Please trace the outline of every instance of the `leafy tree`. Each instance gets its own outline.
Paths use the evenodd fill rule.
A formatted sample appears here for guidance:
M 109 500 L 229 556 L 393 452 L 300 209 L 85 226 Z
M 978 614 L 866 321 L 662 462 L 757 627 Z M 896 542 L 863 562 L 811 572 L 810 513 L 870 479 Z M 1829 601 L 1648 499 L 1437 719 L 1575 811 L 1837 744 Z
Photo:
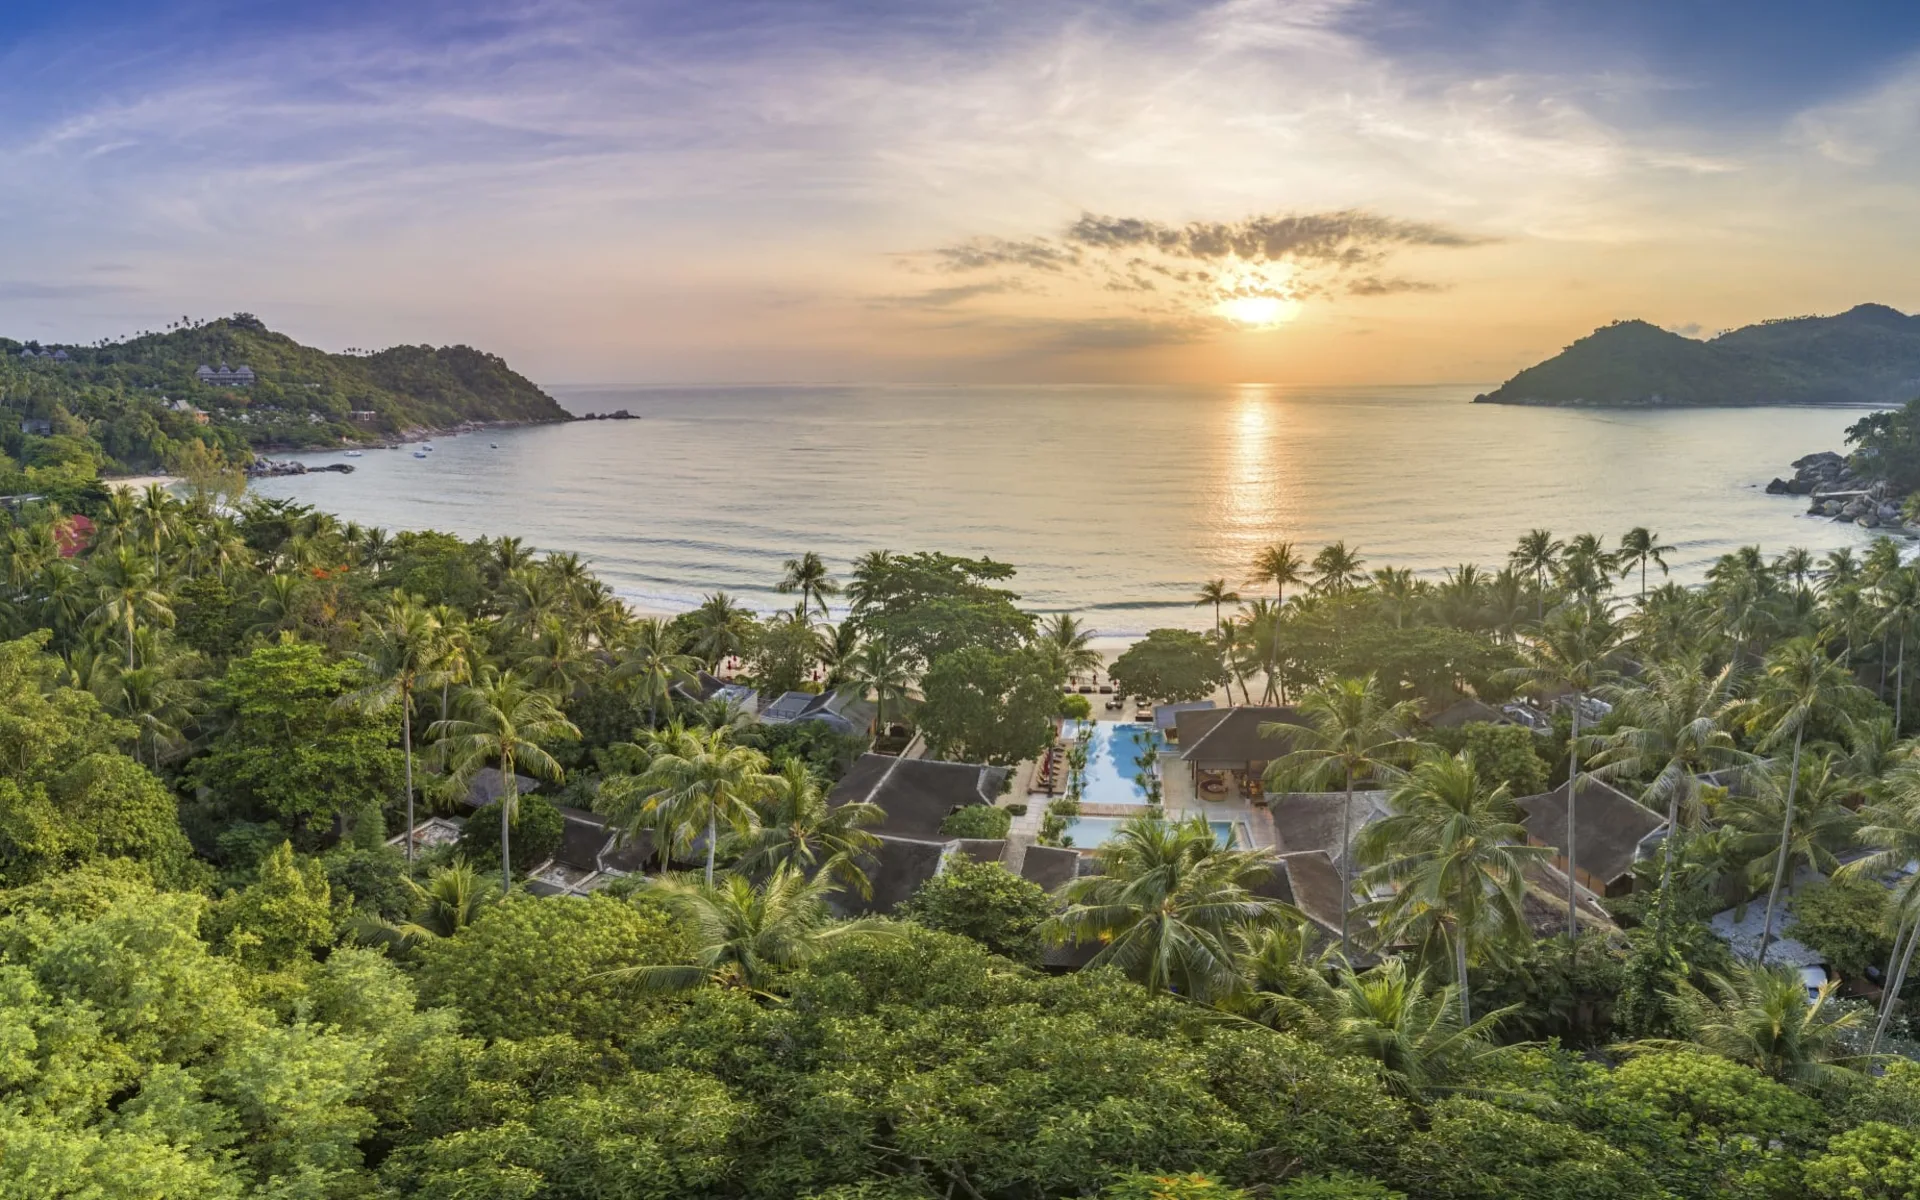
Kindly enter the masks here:
M 799 689 L 817 663 L 819 646 L 817 631 L 801 616 L 795 614 L 782 618 L 770 620 L 758 630 L 747 653 L 748 667 L 761 691 L 771 696 Z
M 1817 951 L 1832 970 L 1843 978 L 1865 979 L 1868 968 L 1888 963 L 1892 950 L 1889 928 L 1891 914 L 1889 891 L 1877 883 L 1854 874 L 1812 884 L 1796 894 L 1786 935 Z
M 276 970 L 331 944 L 336 931 L 332 912 L 330 891 L 323 868 L 315 859 L 297 860 L 290 843 L 284 841 L 261 862 L 256 881 L 222 899 L 210 915 L 210 926 L 227 953 L 256 970 Z
M 986 558 L 974 559 L 927 552 L 898 555 L 883 553 L 869 554 L 856 563 L 846 593 L 851 603 L 850 619 L 868 642 L 880 641 L 904 656 L 908 665 L 926 667 L 954 652 L 972 648 L 1005 655 L 1027 644 L 1034 631 L 1035 619 L 1015 606 L 1019 596 L 996 585 L 1012 578 L 1015 568 Z
M 635 962 L 674 961 L 682 957 L 683 945 L 664 912 L 656 906 L 638 906 L 598 895 L 558 903 L 518 893 L 485 907 L 473 922 L 454 936 L 421 943 L 420 995 L 424 1003 L 457 1005 L 467 1028 L 481 1037 L 523 1039 L 561 1032 L 588 1042 L 604 1043 L 629 1029 L 644 1007 L 637 983 L 607 974 Z
M 1575 1196 L 1616 1198 L 1620 1200 L 1660 1200 L 1663 1192 L 1632 1156 L 1573 1125 L 1499 1107 L 1480 1099 L 1448 1098 L 1431 1107 L 1431 1127 L 1407 1144 L 1401 1180 L 1412 1194 L 1430 1200 L 1546 1200 Z
M 1002 839 L 1007 836 L 1011 825 L 1012 815 L 1007 809 L 992 805 L 967 805 L 948 815 L 941 823 L 940 832 L 949 837 L 973 839 Z
M 1873 1121 L 1835 1136 L 1824 1153 L 1808 1161 L 1803 1172 L 1807 1195 L 1815 1200 L 1904 1200 L 1920 1194 L 1920 1135 L 1909 1129 Z
M 1008 765 L 1036 756 L 1052 737 L 1061 681 L 1041 655 L 1029 649 L 1000 655 L 983 647 L 958 650 L 934 662 L 920 683 L 924 699 L 918 723 L 934 755 L 951 760 Z
M 511 825 L 514 831 L 510 847 L 512 872 L 525 872 L 550 858 L 560 847 L 565 831 L 565 818 L 554 804 L 540 795 L 524 795 L 519 798 Z M 500 850 L 491 831 L 499 829 L 502 801 L 497 800 L 472 811 L 458 841 L 461 853 L 470 861 L 491 866 L 498 863 Z
M 934 930 L 967 937 L 1017 962 L 1037 965 L 1042 955 L 1041 929 L 1056 910 L 1055 902 L 1041 886 L 1015 875 L 997 863 L 978 863 L 960 856 L 935 877 L 924 883 L 898 911 L 900 917 Z
M 194 762 L 192 776 L 232 815 L 270 815 L 289 823 L 297 834 L 344 811 L 356 811 L 366 800 L 383 801 L 400 783 L 402 763 L 390 746 L 387 722 L 339 704 L 354 686 L 352 666 L 328 660 L 320 646 L 290 641 L 263 647 L 231 663 L 215 692 L 225 727 L 203 757 Z
M 1219 644 L 1191 630 L 1159 629 L 1150 632 L 1117 657 L 1108 671 L 1115 684 L 1128 695 L 1177 703 L 1202 699 L 1226 684 L 1229 674 L 1222 662 Z

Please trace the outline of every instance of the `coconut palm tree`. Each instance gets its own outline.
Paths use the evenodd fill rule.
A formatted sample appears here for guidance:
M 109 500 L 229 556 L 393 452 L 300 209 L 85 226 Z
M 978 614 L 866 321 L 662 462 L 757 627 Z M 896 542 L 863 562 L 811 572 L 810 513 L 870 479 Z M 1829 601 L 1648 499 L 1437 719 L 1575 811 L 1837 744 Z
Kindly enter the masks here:
M 183 730 L 196 714 L 198 689 L 194 681 L 181 675 L 198 657 L 190 652 L 166 658 L 151 650 L 142 655 L 142 666 L 129 670 L 101 661 L 90 688 L 108 711 L 135 726 L 134 758 L 158 771 L 163 762 L 187 745 Z
M 404 756 L 404 791 L 407 823 L 406 862 L 413 863 L 415 819 L 411 730 L 417 689 L 432 685 L 432 674 L 444 655 L 439 624 L 416 597 L 404 594 L 391 598 L 384 614 L 368 630 L 362 650 L 354 655 L 367 680 L 361 688 L 341 698 L 341 703 L 377 713 L 397 704 Z
M 1817 568 L 1812 552 L 1804 548 L 1791 547 L 1775 560 L 1774 569 L 1784 579 L 1792 584 L 1797 591 L 1805 591 Z
M 1220 638 L 1222 629 L 1221 614 L 1221 605 L 1229 603 L 1238 603 L 1241 598 L 1237 592 L 1229 589 L 1223 577 L 1206 582 L 1199 591 L 1195 606 L 1212 606 L 1215 618 L 1215 638 Z
M 1509 556 L 1509 563 L 1517 572 L 1533 575 L 1536 597 L 1536 620 L 1544 619 L 1544 599 L 1546 578 L 1557 566 L 1565 546 L 1553 537 L 1550 531 L 1543 529 L 1534 529 L 1523 535 Z
M 1285 626 L 1282 607 L 1275 602 L 1261 598 L 1248 603 L 1234 621 L 1239 627 L 1236 642 L 1246 647 L 1251 658 L 1258 665 L 1264 676 L 1263 705 L 1274 705 L 1281 694 L 1282 682 L 1280 667 Z
M 1097 672 L 1104 662 L 1102 655 L 1090 645 L 1094 632 L 1071 614 L 1063 612 L 1046 618 L 1040 626 L 1035 645 L 1047 655 L 1058 676 L 1076 680 L 1082 673 Z
M 671 703 L 674 685 L 693 682 L 700 662 L 691 655 L 681 652 L 679 637 L 668 623 L 656 618 L 642 618 L 627 628 L 615 652 L 614 677 L 628 684 L 633 701 L 646 707 L 649 729 L 657 724 L 660 711 Z
M 1633 685 L 1609 685 L 1601 689 L 1614 703 L 1618 721 L 1613 732 L 1604 737 L 1591 763 L 1594 775 L 1609 782 L 1644 781 L 1639 797 L 1648 807 L 1666 810 L 1668 834 L 1663 844 L 1661 890 L 1668 888 L 1683 824 L 1696 825 L 1703 816 L 1700 774 L 1751 763 L 1754 757 L 1739 749 L 1730 728 L 1740 709 L 1731 663 L 1710 675 L 1698 658 L 1650 664 Z
M 1344 787 L 1341 869 L 1341 955 L 1349 956 L 1349 914 L 1352 886 L 1351 834 L 1354 782 L 1363 775 L 1384 783 L 1397 777 L 1401 765 L 1413 757 L 1419 747 L 1412 734 L 1418 717 L 1412 702 L 1388 703 L 1374 675 L 1359 679 L 1336 680 L 1309 690 L 1299 701 L 1297 722 L 1268 722 L 1258 728 L 1262 738 L 1287 739 L 1290 749 L 1269 762 L 1263 780 L 1269 789 L 1281 791 L 1303 787 Z
M 1844 773 L 1839 755 L 1815 752 L 1804 757 L 1793 780 L 1786 779 L 1786 768 L 1776 764 L 1772 770 L 1752 773 L 1755 788 L 1728 796 L 1720 805 L 1718 815 L 1724 827 L 1734 832 L 1733 851 L 1745 863 L 1753 884 L 1770 877 L 1790 880 L 1801 865 L 1829 874 L 1839 867 L 1838 855 L 1852 847 L 1858 819 L 1846 803 L 1858 794 L 1855 781 Z M 1787 809 L 1789 791 L 1795 797 L 1790 816 Z
M 842 691 L 862 699 L 871 695 L 876 704 L 876 728 L 883 733 L 887 728 L 887 714 L 890 705 L 901 706 L 908 700 L 913 680 L 910 661 L 904 653 L 896 650 L 884 639 L 868 639 L 846 666 Z
M 752 615 L 738 606 L 734 600 L 724 592 L 715 592 L 706 596 L 693 615 L 691 640 L 686 649 L 702 659 L 709 670 L 717 670 L 723 659 L 743 653 L 750 640 L 753 621 Z
M 878 839 L 864 828 L 884 821 L 886 812 L 877 805 L 858 800 L 832 807 L 819 779 L 804 761 L 790 757 L 781 761 L 765 798 L 760 802 L 758 823 L 746 836 L 737 838 L 735 870 L 749 875 L 789 867 L 808 875 L 822 874 L 838 885 L 870 898 L 872 887 L 858 861 L 880 844 Z
M 1322 548 L 1312 560 L 1313 590 L 1325 595 L 1342 595 L 1365 578 L 1364 561 L 1357 550 L 1349 549 L 1341 539 Z
M 159 484 L 149 484 L 141 493 L 135 503 L 139 527 L 150 551 L 153 570 L 157 578 L 161 573 L 161 552 L 163 544 L 177 535 L 182 527 L 181 505 L 168 490 Z
M 1860 581 L 1862 570 L 1861 562 L 1850 547 L 1841 547 L 1828 552 L 1821 561 L 1819 573 L 1820 577 L 1820 590 L 1824 593 L 1829 593 L 1852 586 Z
M 780 594 L 799 594 L 798 612 L 803 616 L 812 608 L 816 607 L 823 618 L 828 614 L 828 599 L 839 594 L 840 587 L 830 574 L 821 556 L 817 552 L 808 551 L 796 558 L 786 560 L 783 565 L 784 574 L 773 590 Z
M 1781 851 L 1776 857 L 1776 869 L 1769 893 L 1757 962 L 1764 964 L 1772 936 L 1772 923 L 1790 855 L 1786 851 L 1794 833 L 1796 794 L 1801 779 L 1800 764 L 1806 731 L 1810 725 L 1818 725 L 1857 709 L 1865 696 L 1864 689 L 1853 683 L 1846 669 L 1829 658 L 1823 648 L 1809 638 L 1795 638 L 1781 644 L 1769 655 L 1755 696 L 1747 711 L 1749 728 L 1762 735 L 1761 749 L 1776 749 L 1791 738 L 1793 749 L 1782 806 L 1780 839 Z
M 847 921 L 834 921 L 824 900 L 833 887 L 825 878 L 808 879 L 801 871 L 782 865 L 760 886 L 742 875 L 731 875 L 718 883 L 679 876 L 658 877 L 646 889 L 665 901 L 690 949 L 689 963 L 633 966 L 605 973 L 606 977 L 633 978 L 648 992 L 675 994 L 709 984 L 765 995 L 777 975 L 800 967 L 834 947 L 899 940 L 906 930 L 894 922 L 870 917 Z
M 1570 941 L 1577 939 L 1578 898 L 1576 813 L 1581 763 L 1581 722 L 1587 697 L 1611 678 L 1621 649 L 1621 631 L 1604 604 L 1592 601 L 1573 601 L 1557 608 L 1521 649 L 1526 665 L 1502 673 L 1503 677 L 1535 692 L 1571 692 L 1571 737 L 1568 744 L 1569 764 L 1565 821 L 1568 934 Z
M 1462 1026 L 1471 1025 L 1469 963 L 1506 947 L 1525 945 L 1532 939 L 1523 912 L 1526 867 L 1551 856 L 1551 848 L 1527 845 L 1517 809 L 1505 784 L 1489 789 L 1481 781 L 1470 753 L 1431 758 L 1415 765 L 1390 796 L 1391 813 L 1363 831 L 1356 857 L 1369 868 L 1361 879 L 1371 892 L 1387 888 L 1388 894 L 1373 907 L 1384 942 L 1426 943 L 1438 935 L 1451 950 L 1454 980 L 1458 988 Z
M 169 627 L 173 622 L 173 612 L 151 566 L 128 546 L 121 545 L 103 558 L 96 558 L 92 568 L 97 603 L 89 618 L 96 626 L 106 628 L 119 627 L 124 634 L 127 670 L 135 668 L 135 633 L 138 622 L 142 619 Z
M 1615 568 L 1615 557 L 1605 550 L 1602 539 L 1590 533 L 1576 535 L 1566 546 L 1557 570 L 1557 579 L 1565 593 L 1590 601 L 1595 601 L 1608 590 L 1610 577 Z
M 514 668 L 533 686 L 551 692 L 563 702 L 581 695 L 600 660 L 580 643 L 577 624 L 556 614 L 550 614 L 540 620 L 528 638 Z
M 767 774 L 768 760 L 759 750 L 733 744 L 731 726 L 687 732 L 663 744 L 637 780 L 639 788 L 651 794 L 648 805 L 681 830 L 704 826 L 706 851 L 705 880 L 710 887 L 713 883 L 721 825 L 744 838 L 757 823 L 757 805 L 779 786 L 777 778 Z
M 1893 888 L 1894 940 L 1883 981 L 1883 995 L 1869 1054 L 1876 1053 L 1904 984 L 1920 938 L 1920 873 L 1908 873 L 1903 868 L 1920 858 L 1920 763 L 1909 760 L 1887 773 L 1875 799 L 1860 810 L 1854 837 L 1860 845 L 1873 848 L 1867 857 L 1842 865 L 1835 876 L 1877 880 L 1890 875 L 1897 880 Z
M 1894 716 L 1896 732 L 1902 727 L 1902 706 L 1904 695 L 1904 649 L 1908 634 L 1920 625 L 1920 569 L 1905 567 L 1884 574 L 1875 585 L 1875 598 L 1878 617 L 1874 631 L 1884 640 L 1897 640 L 1894 700 Z
M 1365 973 L 1348 973 L 1321 1008 L 1328 1027 L 1327 1041 L 1344 1053 L 1378 1062 L 1389 1087 L 1404 1098 L 1415 1099 L 1457 1084 L 1519 1048 L 1497 1045 L 1493 1036 L 1496 1025 L 1514 1009 L 1501 1009 L 1468 1024 L 1455 1014 L 1466 1010 L 1457 1000 L 1455 984 L 1429 990 L 1424 972 L 1409 975 L 1404 959 L 1393 957 Z
M 1864 1010 L 1841 1012 L 1831 998 L 1838 981 L 1828 980 L 1811 999 L 1799 971 L 1757 963 L 1736 965 L 1729 974 L 1709 976 L 1710 995 L 1682 981 L 1674 998 L 1677 1014 L 1696 1044 L 1718 1055 L 1752 1067 L 1777 1080 L 1802 1085 L 1823 1083 L 1835 1077 L 1849 1056 L 1845 1042 L 1865 1018 Z
M 1647 576 L 1649 563 L 1659 566 L 1664 577 L 1670 572 L 1663 555 L 1675 552 L 1675 547 L 1660 543 L 1659 535 L 1643 527 L 1634 527 L 1623 536 L 1615 559 L 1623 578 L 1637 566 L 1640 576 L 1640 597 L 1643 604 L 1647 593 Z
M 409 921 L 396 927 L 395 932 L 409 940 L 429 940 L 452 937 L 472 924 L 484 909 L 501 896 L 493 884 L 461 857 L 456 856 L 451 863 L 432 868 L 424 886 L 411 879 L 405 880 L 414 897 L 414 911 Z
M 448 768 L 454 789 L 463 793 L 479 771 L 490 766 L 499 769 L 503 789 L 499 799 L 503 893 L 511 889 L 510 829 L 519 811 L 519 771 L 524 770 L 533 778 L 558 783 L 564 780 L 564 769 L 541 744 L 580 737 L 578 729 L 563 716 L 549 693 L 529 687 L 511 671 L 461 690 L 456 705 L 457 717 L 434 722 L 428 731 L 440 763 Z
M 1066 906 L 1049 924 L 1044 933 L 1058 945 L 1072 939 L 1101 946 L 1089 966 L 1113 965 L 1152 991 L 1169 991 L 1206 1003 L 1237 994 L 1245 987 L 1235 956 L 1235 936 L 1247 927 L 1301 916 L 1290 906 L 1251 891 L 1271 876 L 1272 858 L 1264 852 L 1223 849 L 1203 816 L 1176 823 L 1158 815 L 1124 821 L 1115 837 L 1094 851 L 1102 873 L 1070 880 L 1060 891 Z
M 1305 583 L 1304 562 L 1295 551 L 1292 542 L 1279 542 L 1264 548 L 1254 557 L 1252 574 L 1247 583 L 1255 585 L 1271 583 L 1276 587 L 1275 605 L 1283 607 L 1285 603 L 1285 587 Z

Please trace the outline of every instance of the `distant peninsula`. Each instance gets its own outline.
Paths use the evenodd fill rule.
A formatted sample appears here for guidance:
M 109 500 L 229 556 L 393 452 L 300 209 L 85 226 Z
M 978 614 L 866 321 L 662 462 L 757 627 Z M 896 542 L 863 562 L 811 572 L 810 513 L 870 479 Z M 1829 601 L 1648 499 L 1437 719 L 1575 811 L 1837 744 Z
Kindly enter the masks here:
M 398 345 L 385 350 L 332 353 L 301 344 L 248 313 L 222 319 L 174 322 L 168 329 L 86 344 L 46 343 L 0 337 L 0 402 L 7 410 L 0 448 L 29 467 L 91 460 L 101 472 L 153 469 L 191 438 L 223 452 L 230 461 L 245 463 L 255 450 L 322 447 L 380 442 L 468 425 L 555 422 L 571 419 L 556 401 L 499 357 L 468 346 Z
M 1896 405 L 1920 395 L 1920 318 L 1880 304 L 1862 304 L 1834 316 L 1805 316 L 1764 321 L 1704 339 L 1689 338 L 1641 320 L 1619 321 L 1594 331 L 1549 359 L 1522 371 L 1492 392 L 1475 397 L 1475 403 L 1634 408 L 1782 405 Z

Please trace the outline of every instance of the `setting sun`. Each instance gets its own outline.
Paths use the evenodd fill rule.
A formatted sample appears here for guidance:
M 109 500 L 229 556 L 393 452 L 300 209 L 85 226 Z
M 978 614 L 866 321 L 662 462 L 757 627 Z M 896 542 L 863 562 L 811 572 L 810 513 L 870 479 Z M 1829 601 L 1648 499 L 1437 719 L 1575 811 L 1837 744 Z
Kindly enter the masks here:
M 1216 311 L 1234 321 L 1249 327 L 1271 327 L 1287 322 L 1297 315 L 1299 308 L 1297 301 L 1269 295 L 1235 296 L 1216 305 Z

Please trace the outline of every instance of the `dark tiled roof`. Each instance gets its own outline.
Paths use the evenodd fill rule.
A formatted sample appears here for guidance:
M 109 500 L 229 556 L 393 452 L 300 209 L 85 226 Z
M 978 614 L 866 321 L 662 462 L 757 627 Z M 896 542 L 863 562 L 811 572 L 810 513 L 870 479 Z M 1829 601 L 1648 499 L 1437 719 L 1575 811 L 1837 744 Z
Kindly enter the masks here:
M 1346 799 L 1344 791 L 1336 792 L 1288 793 L 1270 796 L 1269 801 L 1277 851 L 1287 854 L 1321 851 L 1337 861 L 1342 848 L 1342 825 Z M 1385 813 L 1385 792 L 1356 790 L 1353 797 L 1351 834 L 1355 834 Z
M 1577 824 L 1576 867 L 1589 876 L 1610 883 L 1631 872 L 1641 841 L 1665 825 L 1665 817 L 1643 806 L 1624 793 L 1587 773 L 1581 776 L 1575 815 Z M 1563 784 L 1552 792 L 1526 797 L 1518 801 L 1529 838 L 1536 843 L 1564 851 L 1565 843 L 1567 785 Z
M 612 844 L 613 834 L 602 817 L 597 814 L 559 805 L 564 821 L 561 843 L 554 855 L 555 861 L 580 870 L 593 871 L 601 869 L 601 854 Z
M 1434 729 L 1454 729 L 1468 724 L 1483 723 L 1501 725 L 1510 725 L 1514 723 L 1505 713 L 1473 697 L 1463 697 L 1426 719 L 1427 724 Z
M 1053 893 L 1078 876 L 1081 855 L 1072 848 L 1033 845 L 1027 848 L 1020 872 L 1021 877 Z
M 1290 901 L 1317 926 L 1337 936 L 1340 929 L 1340 874 L 1331 857 L 1323 852 L 1314 851 L 1280 856 L 1278 869 L 1285 874 Z
M 964 855 L 974 862 L 983 864 L 998 863 L 1003 860 L 1008 843 L 1006 839 L 960 839 L 952 844 L 955 855 Z
M 1270 761 L 1287 753 L 1290 741 L 1285 737 L 1263 738 L 1259 732 L 1260 726 L 1270 723 L 1296 723 L 1301 719 L 1294 708 L 1283 706 L 1241 706 L 1226 710 L 1224 715 L 1198 736 L 1189 741 L 1186 715 L 1182 715 L 1178 724 L 1183 760 L 1205 766 L 1213 764 L 1241 764 Z
M 1175 714 L 1174 731 L 1182 746 L 1191 745 L 1221 722 L 1231 710 L 1214 708 L 1183 709 Z
M 834 806 L 863 800 L 880 806 L 886 818 L 872 829 L 873 833 L 943 842 L 947 840 L 940 832 L 940 825 L 955 808 L 995 801 L 1007 773 L 1006 768 L 918 759 L 905 759 L 871 753 L 862 756 L 832 790 L 829 799 Z
M 847 891 L 836 893 L 834 906 L 851 915 L 888 913 L 911 897 L 922 885 L 939 874 L 947 847 L 946 843 L 884 836 L 875 849 L 861 858 L 859 864 L 871 884 L 871 896 L 863 898 L 857 892 Z
M 494 803 L 504 794 L 504 776 L 497 768 L 487 767 L 477 772 L 471 780 L 464 802 L 468 807 L 477 808 Z M 539 781 L 523 775 L 516 775 L 519 795 L 535 793 L 541 786 Z

